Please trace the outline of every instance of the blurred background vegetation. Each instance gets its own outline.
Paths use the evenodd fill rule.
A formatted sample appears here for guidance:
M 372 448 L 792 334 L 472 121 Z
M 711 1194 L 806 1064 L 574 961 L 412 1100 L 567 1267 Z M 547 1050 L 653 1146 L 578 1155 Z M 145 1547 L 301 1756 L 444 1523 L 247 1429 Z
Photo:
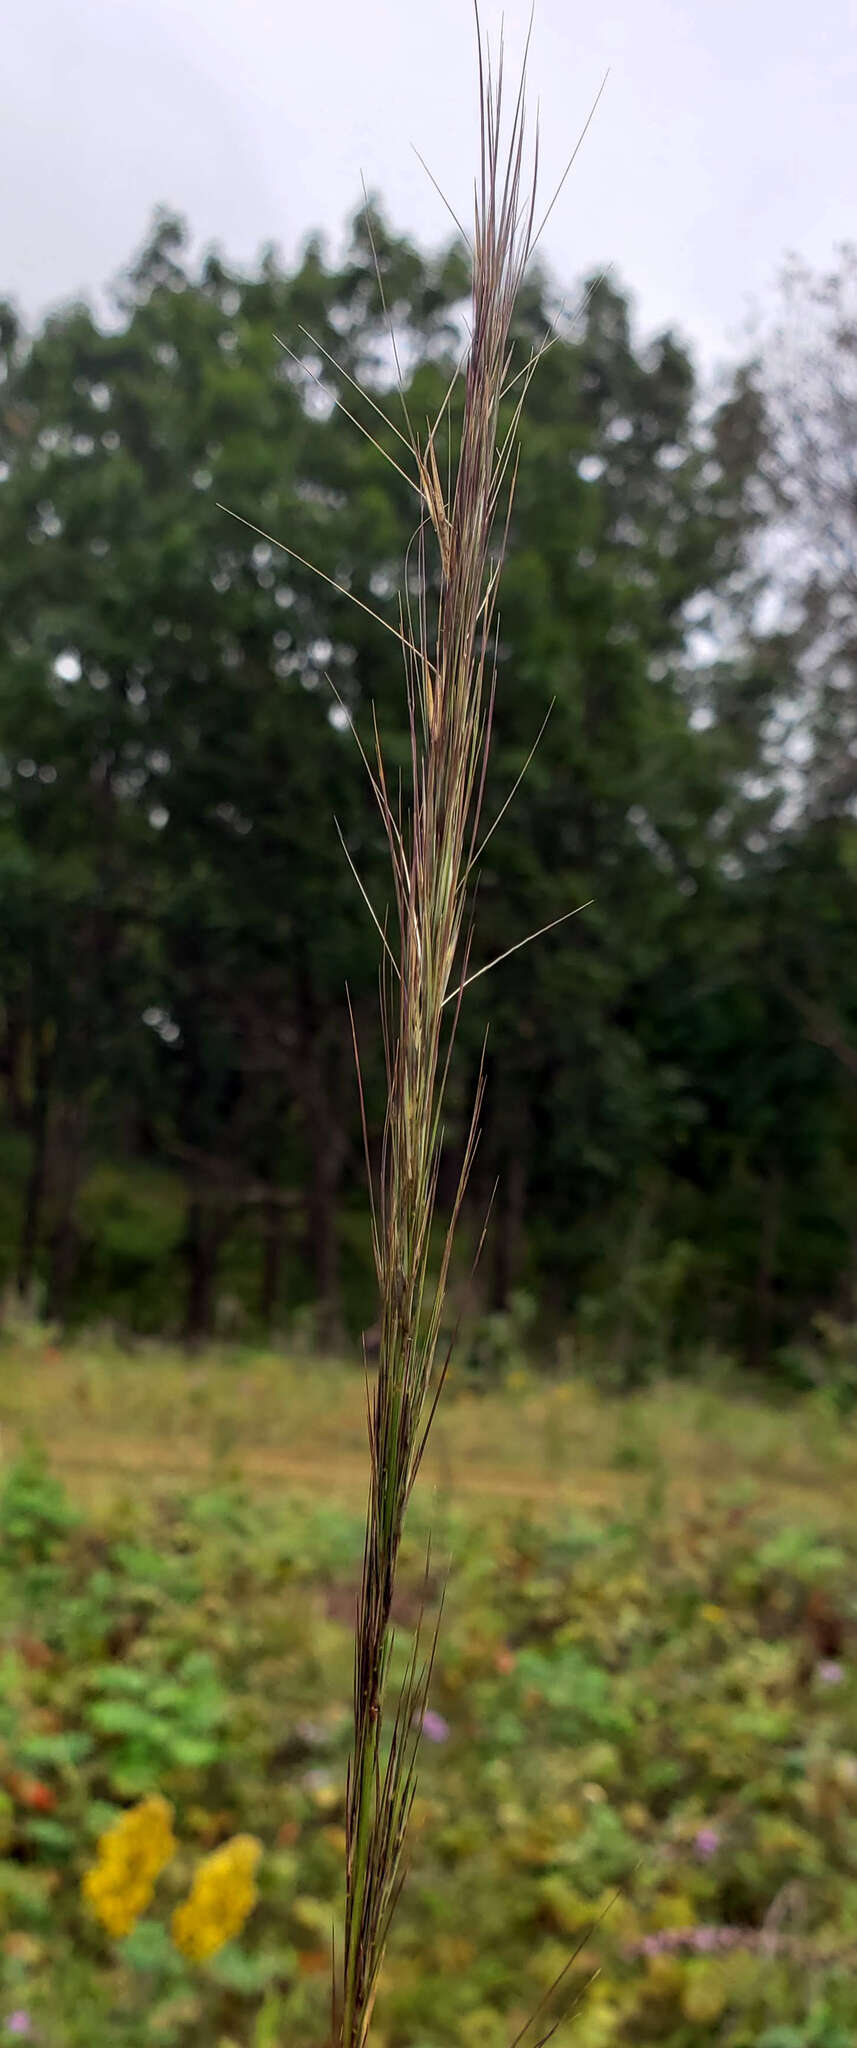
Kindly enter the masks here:
M 182 224 L 162 214 L 106 311 L 76 304 L 25 334 L 10 307 L 0 314 L 0 1284 L 61 1326 L 101 1323 L 131 1335 L 308 1337 L 327 1351 L 353 1345 L 374 1315 L 357 1098 L 345 1003 L 347 982 L 358 1023 L 373 1141 L 380 1130 L 383 1079 L 377 1024 L 377 940 L 338 840 L 334 818 L 382 917 L 386 850 L 349 725 L 369 736 L 373 703 L 390 761 L 403 759 L 402 681 L 396 643 L 346 592 L 394 623 L 413 512 L 406 487 L 333 402 L 339 398 L 396 450 L 369 401 L 398 404 L 365 216 L 339 264 L 314 239 L 292 271 L 265 253 L 250 275 L 191 253 Z M 853 1325 L 857 1264 L 857 530 L 857 257 L 846 249 L 832 278 L 789 273 L 777 324 L 716 394 L 701 389 L 680 338 L 640 341 L 617 283 L 590 279 L 569 322 L 547 275 L 533 275 L 517 316 L 522 351 L 560 315 L 530 398 L 504 587 L 489 820 L 501 805 L 552 706 L 535 758 L 484 858 L 475 966 L 590 897 L 582 915 L 501 965 L 467 997 L 457 1069 L 463 1115 L 489 1017 L 486 1125 L 470 1199 L 472 1238 L 498 1181 L 472 1355 L 483 1364 L 535 1323 L 608 1357 L 620 1383 L 707 1351 L 791 1380 L 857 1381 Z M 373 211 L 372 227 L 414 417 L 434 413 L 460 349 L 466 268 L 461 246 L 427 259 Z M 224 504 L 317 564 L 330 583 L 226 514 Z M 451 1178 L 463 1137 L 453 1112 L 447 1135 Z
M 373 2036 L 378 2048 L 508 2048 L 538 2009 L 560 2048 L 851 2048 L 857 2032 L 857 1430 L 824 1390 L 776 1401 L 694 1380 L 646 1385 L 617 1400 L 576 1376 L 549 1377 L 518 1362 L 486 1387 L 454 1381 L 441 1406 L 405 1536 L 395 1608 L 397 1669 L 406 1662 L 423 1602 L 433 1620 L 445 1595 L 405 1886 L 384 1967 Z M 106 1340 L 48 1345 L 31 1325 L 4 1341 L 0 1514 L 0 2039 L 28 2036 L 37 2048 L 330 2048 L 330 1966 L 342 1953 L 342 1864 L 355 1605 L 361 1570 L 366 1469 L 364 1387 L 353 1365 L 233 1347 L 186 1356 L 152 1344 L 135 1357 Z M 176 1851 L 125 1931 L 98 1924 L 85 1891 L 105 1834 L 153 1796 L 174 1810 Z M 204 1959 L 177 1952 L 172 1917 L 213 1854 L 248 1831 L 261 1845 L 258 1906 Z
M 451 1187 L 489 1019 L 487 1112 L 451 1309 L 496 1181 L 491 1232 L 408 1528 L 397 1618 L 399 1657 L 454 1558 L 433 1682 L 412 1859 L 378 2007 L 377 2048 L 508 2048 L 570 1960 L 561 2048 L 849 2048 L 857 2030 L 857 1425 L 857 907 L 857 255 L 845 251 L 830 278 L 791 269 L 756 356 L 710 392 L 674 334 L 643 342 L 616 281 L 590 279 L 569 322 L 548 276 L 535 274 L 518 312 L 520 350 L 559 321 L 530 397 L 503 597 L 495 744 L 485 816 L 496 817 L 552 706 L 536 755 L 482 861 L 475 967 L 580 903 L 586 910 L 476 983 L 465 1005 L 447 1136 Z M 180 222 L 162 216 L 110 305 L 69 307 L 31 334 L 0 312 L 0 1245 L 3 1468 L 0 1474 L 0 2034 L 66 2048 L 302 2048 L 328 2041 L 331 1948 L 340 1902 L 349 1699 L 366 1480 L 364 1387 L 351 1362 L 375 1313 L 346 982 L 360 1037 L 372 1145 L 384 1108 L 376 993 L 378 945 L 333 821 L 383 916 L 388 860 L 349 724 L 368 737 L 374 703 L 388 762 L 406 765 L 401 667 L 395 641 L 361 604 L 394 625 L 413 513 L 407 488 L 333 403 L 338 397 L 396 451 L 368 399 L 397 404 L 365 217 L 340 263 L 313 241 L 292 272 L 267 253 L 249 276 L 192 250 Z M 460 247 L 427 259 L 373 209 L 372 228 L 414 418 L 434 415 L 461 345 L 466 268 Z M 150 1906 L 124 1940 L 107 1940 L 82 1891 L 104 1829 L 153 1795 L 172 1803 L 178 1848 Z M 259 1905 L 238 1937 L 200 1966 L 175 1950 L 169 1916 L 211 1851 L 250 1829 L 262 1844 Z M 220 509 L 224 504 L 318 565 L 328 582 Z

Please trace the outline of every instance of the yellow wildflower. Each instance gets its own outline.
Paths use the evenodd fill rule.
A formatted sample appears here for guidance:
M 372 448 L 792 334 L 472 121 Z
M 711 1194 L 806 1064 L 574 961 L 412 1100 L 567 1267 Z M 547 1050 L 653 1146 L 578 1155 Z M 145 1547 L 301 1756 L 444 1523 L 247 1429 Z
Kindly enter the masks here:
M 197 1869 L 189 1896 L 175 1911 L 172 1918 L 172 1933 L 176 1947 L 189 1961 L 205 1961 L 242 1930 L 256 1902 L 255 1874 L 261 1854 L 261 1844 L 252 1836 L 240 1835 L 228 1841 L 207 1857 Z
M 172 1828 L 173 1809 L 160 1795 L 153 1795 L 128 1810 L 99 1838 L 95 1863 L 84 1873 L 83 1892 L 97 1918 L 108 1933 L 117 1939 L 127 1935 L 149 1905 L 157 1878 L 175 1851 L 176 1843 Z

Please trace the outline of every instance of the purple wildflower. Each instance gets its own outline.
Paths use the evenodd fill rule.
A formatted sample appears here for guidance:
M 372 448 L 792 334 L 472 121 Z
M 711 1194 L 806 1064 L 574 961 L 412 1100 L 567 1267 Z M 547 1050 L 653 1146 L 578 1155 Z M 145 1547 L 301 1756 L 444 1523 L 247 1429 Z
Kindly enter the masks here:
M 842 1664 L 838 1660 L 828 1659 L 820 1662 L 817 1668 L 818 1678 L 824 1685 L 836 1685 L 842 1682 L 845 1674 Z
M 329 1772 L 321 1768 L 314 1768 L 303 1773 L 300 1781 L 302 1786 L 309 1792 L 313 1794 L 324 1794 L 332 1787 L 333 1781 Z
M 710 1826 L 705 1826 L 699 1829 L 694 1839 L 694 1848 L 699 1857 L 706 1859 L 714 1855 L 720 1846 L 720 1835 L 717 1829 Z
M 295 1733 L 302 1743 L 311 1748 L 323 1746 L 329 1738 L 329 1732 L 323 1724 L 308 1719 L 298 1720 L 295 1726 Z
M 441 1715 L 428 1707 L 423 1713 L 422 1722 L 422 1731 L 426 1738 L 433 1743 L 440 1744 L 447 1740 L 450 1732 L 449 1725 Z
M 30 2015 L 25 2009 L 16 2009 L 7 2016 L 5 2023 L 5 2032 L 17 2036 L 28 2036 L 32 2031 L 32 2025 Z

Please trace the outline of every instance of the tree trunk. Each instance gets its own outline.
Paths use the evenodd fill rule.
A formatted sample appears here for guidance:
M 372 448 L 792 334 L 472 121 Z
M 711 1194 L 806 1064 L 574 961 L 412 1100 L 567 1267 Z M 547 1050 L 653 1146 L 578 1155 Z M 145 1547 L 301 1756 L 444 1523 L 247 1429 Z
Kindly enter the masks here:
M 87 1110 L 84 1104 L 66 1102 L 59 1105 L 50 1134 L 50 1175 L 53 1218 L 51 1233 L 47 1304 L 48 1319 L 62 1322 L 66 1320 L 71 1289 L 77 1261 L 78 1239 L 76 1208 L 83 1167 L 83 1149 L 87 1120 Z
M 343 1154 L 340 1136 L 329 1105 L 327 1113 L 323 1111 L 316 1125 L 307 1201 L 307 1254 L 314 1273 L 317 1316 L 317 1336 L 320 1349 L 331 1351 L 341 1349 L 343 1337 L 338 1221 L 338 1200 Z
M 22 1298 L 28 1296 L 33 1282 L 36 1257 L 40 1236 L 47 1176 L 47 1149 L 50 1096 L 51 1062 L 43 1037 L 39 1034 L 36 1041 L 34 1065 L 33 1094 L 30 1120 L 31 1152 L 25 1194 L 24 1209 L 17 1266 L 17 1286 Z
M 767 1179 L 763 1190 L 759 1250 L 754 1293 L 751 1356 L 753 1366 L 762 1367 L 767 1363 L 773 1334 L 774 1288 L 777 1243 L 779 1235 L 781 1212 L 782 1178 L 779 1171 L 774 1171 Z
M 260 1315 L 265 1329 L 270 1331 L 275 1324 L 280 1302 L 280 1297 L 283 1239 L 283 1212 L 280 1204 L 273 1200 L 265 1203 L 262 1212 L 262 1263 L 260 1297 Z
M 308 1157 L 306 1200 L 306 1260 L 314 1275 L 318 1347 L 330 1352 L 342 1349 L 343 1335 L 338 1220 L 338 1201 L 349 1144 L 342 1116 L 342 1040 L 338 1034 L 338 1021 L 322 1015 L 308 976 L 304 977 L 299 1014 L 297 1084 Z M 331 1020 L 338 1036 L 331 1038 Z
M 490 1175 L 486 1191 L 489 1201 L 496 1185 L 490 1227 L 490 1295 L 492 1307 L 500 1313 L 507 1308 L 510 1295 L 519 1283 L 523 1266 L 528 1178 L 527 1166 L 531 1155 L 532 1137 L 524 1068 L 513 1056 L 506 1071 L 495 1047 L 492 1062 L 486 1062 L 488 1110 L 493 1126 L 486 1132 L 485 1165 Z
M 2 1050 L 2 1071 L 6 1086 L 7 1105 L 10 1122 L 16 1130 L 26 1129 L 31 1122 L 26 1095 L 25 1077 L 27 1036 L 24 1013 L 21 1007 L 10 1002 L 6 1010 Z M 34 1082 L 34 1098 L 37 1090 Z
M 525 1148 L 523 1141 L 505 1156 L 499 1191 L 500 1200 L 494 1235 L 493 1280 L 492 1294 L 494 1308 L 501 1311 L 507 1307 L 509 1298 L 520 1279 L 524 1247 L 527 1185 Z
M 225 1232 L 225 1220 L 206 1203 L 196 1192 L 189 1199 L 186 1234 L 183 1247 L 186 1264 L 187 1291 L 184 1330 L 185 1343 L 194 1348 L 212 1336 L 214 1328 L 215 1296 L 220 1252 Z
M 654 1181 L 644 1181 L 638 1190 L 628 1234 L 625 1241 L 616 1290 L 618 1312 L 611 1339 L 611 1361 L 620 1387 L 628 1391 L 638 1382 L 641 1362 L 634 1356 L 638 1327 L 637 1271 L 644 1256 L 656 1216 L 658 1203 Z

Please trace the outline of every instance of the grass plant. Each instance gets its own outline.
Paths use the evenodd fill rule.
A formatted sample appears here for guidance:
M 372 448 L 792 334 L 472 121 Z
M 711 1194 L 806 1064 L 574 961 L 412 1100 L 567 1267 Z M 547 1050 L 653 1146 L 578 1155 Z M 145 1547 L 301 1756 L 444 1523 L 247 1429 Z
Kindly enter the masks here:
M 377 1377 L 369 1397 L 370 1482 L 355 1643 L 353 1743 L 346 1799 L 346 1901 L 339 2037 L 343 2048 L 365 2048 L 389 1928 L 398 1895 L 432 1656 L 421 1652 L 419 1630 L 403 1681 L 388 1688 L 393 1642 L 392 1611 L 404 1519 L 445 1375 L 440 1336 L 453 1240 L 477 1143 L 483 1076 L 479 1080 L 437 1275 L 430 1273 L 430 1245 L 442 1144 L 445 1085 L 471 954 L 471 886 L 477 861 L 495 686 L 496 606 L 517 458 L 517 426 L 535 356 L 513 380 L 511 333 L 515 304 L 535 237 L 536 174 L 525 182 L 525 63 L 503 142 L 503 51 L 495 74 L 478 34 L 481 142 L 471 246 L 472 297 L 459 448 L 445 485 L 442 449 L 448 402 L 422 440 L 405 410 L 404 435 L 420 510 L 413 555 L 419 597 L 402 603 L 399 633 L 404 654 L 411 763 L 410 802 L 392 794 L 376 727 L 373 760 L 364 755 L 386 834 L 394 880 L 395 936 L 383 939 L 383 1024 L 388 1093 L 381 1159 L 375 1187 L 368 1155 L 380 1331 Z M 510 389 L 515 392 L 510 421 L 501 429 L 501 408 Z
M 374 713 L 372 745 L 360 750 L 383 824 L 391 864 L 394 908 L 391 937 L 353 871 L 382 943 L 382 1018 L 388 1092 L 380 1164 L 373 1174 L 361 1086 L 379 1315 L 378 1371 L 367 1397 L 370 1469 L 363 1569 L 356 1622 L 352 1746 L 347 1785 L 344 1954 L 341 1986 L 334 1986 L 334 2035 L 344 2048 L 365 2048 L 390 1924 L 398 1895 L 433 1653 L 422 1654 L 419 1630 L 403 1681 L 390 1686 L 396 1575 L 405 1517 L 450 1360 L 440 1341 L 453 1245 L 478 1140 L 485 1069 L 480 1071 L 438 1268 L 432 1271 L 433 1224 L 443 1141 L 446 1086 L 464 991 L 496 961 L 471 972 L 473 886 L 483 845 L 482 814 L 496 684 L 497 604 L 518 463 L 518 427 L 539 348 L 514 368 L 513 315 L 529 260 L 537 241 L 538 134 L 529 164 L 526 142 L 527 46 L 516 88 L 506 93 L 502 37 L 495 65 L 475 8 L 479 83 L 480 145 L 469 246 L 471 286 L 460 433 L 454 452 L 449 415 L 456 376 L 432 425 L 417 432 L 399 375 L 403 427 L 383 416 L 398 453 L 383 452 L 414 490 L 417 512 L 396 628 L 404 661 L 411 766 L 407 793 L 389 779 Z M 399 352 L 391 321 L 392 356 L 399 371 Z

